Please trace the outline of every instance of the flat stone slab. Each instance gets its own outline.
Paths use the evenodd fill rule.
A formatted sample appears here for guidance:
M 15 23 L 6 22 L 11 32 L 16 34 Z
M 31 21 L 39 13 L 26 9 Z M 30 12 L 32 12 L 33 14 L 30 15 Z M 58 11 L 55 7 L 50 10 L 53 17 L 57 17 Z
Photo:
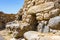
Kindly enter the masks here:
M 40 12 L 46 10 L 52 9 L 54 6 L 54 2 L 48 2 L 38 5 L 34 6 L 30 8 L 29 7 L 28 14 L 31 13 L 35 13 Z

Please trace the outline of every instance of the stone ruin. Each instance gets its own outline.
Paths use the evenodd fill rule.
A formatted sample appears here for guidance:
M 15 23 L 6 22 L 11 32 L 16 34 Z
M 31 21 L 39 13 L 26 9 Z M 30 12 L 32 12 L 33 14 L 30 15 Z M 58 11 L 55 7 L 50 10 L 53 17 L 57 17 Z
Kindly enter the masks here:
M 39 35 L 39 33 L 37 33 L 37 32 L 40 32 L 40 33 L 49 33 L 49 32 L 52 32 L 53 33 L 53 32 L 55 33 L 57 30 L 60 30 L 60 0 L 24 0 L 25 1 L 23 7 L 18 12 L 16 16 L 16 21 L 19 21 L 17 23 L 19 23 L 20 25 L 18 26 L 18 28 L 13 28 L 13 29 L 16 29 L 14 31 L 12 29 L 14 37 L 18 38 L 23 37 L 23 34 L 24 34 L 24 37 L 27 37 L 28 40 L 35 40 L 35 39 L 28 39 L 29 36 L 28 35 L 31 35 L 31 34 L 28 33 L 27 31 L 29 31 L 29 32 L 32 31 L 32 35 L 33 35 L 34 31 L 37 31 L 36 33 Z M 27 32 L 26 34 L 23 33 Z M 39 39 L 36 39 L 36 40 L 39 40 Z M 55 29 L 56 31 L 54 32 Z M 34 34 L 35 36 L 36 34 Z M 15 26 L 12 26 L 15 27 Z M 42 39 L 42 40 L 44 40 Z M 10 28 L 11 28 L 11 27 Z M 27 35 L 27 36 L 26 35 Z M 37 36 L 38 37 L 38 36 Z

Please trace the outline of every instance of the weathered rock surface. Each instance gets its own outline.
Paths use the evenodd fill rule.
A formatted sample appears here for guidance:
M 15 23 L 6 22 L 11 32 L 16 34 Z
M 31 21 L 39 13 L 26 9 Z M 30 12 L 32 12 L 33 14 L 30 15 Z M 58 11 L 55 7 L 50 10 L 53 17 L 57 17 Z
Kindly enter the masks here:
M 40 22 L 39 23 L 37 27 L 37 31 L 40 32 L 48 33 L 49 31 L 49 27 L 47 25 L 46 27 L 47 21 L 42 21 Z
M 48 2 L 35 6 L 31 7 L 28 11 L 29 14 L 30 12 L 30 14 L 39 12 L 51 9 L 54 7 L 54 3 L 52 2 Z M 32 10 L 32 11 L 31 12 L 31 10 Z
M 60 16 L 56 16 L 56 17 L 50 19 L 48 25 L 50 27 L 54 29 L 60 29 Z
M 40 38 L 40 33 L 33 31 L 29 31 L 25 33 L 24 32 L 24 37 L 28 40 L 39 40 Z
M 6 25 L 6 29 L 12 31 L 18 29 L 20 26 L 19 22 L 15 20 L 16 21 L 8 22 Z
M 25 33 L 24 32 L 24 37 L 28 40 L 58 40 L 56 39 L 60 40 L 59 36 L 60 38 L 60 36 L 51 34 L 45 34 L 47 33 L 43 34 L 45 33 L 41 33 L 34 31 L 29 31 Z
M 52 10 L 48 13 L 52 16 L 49 17 L 54 17 L 59 15 L 60 13 L 60 9 L 53 9 L 55 10 Z

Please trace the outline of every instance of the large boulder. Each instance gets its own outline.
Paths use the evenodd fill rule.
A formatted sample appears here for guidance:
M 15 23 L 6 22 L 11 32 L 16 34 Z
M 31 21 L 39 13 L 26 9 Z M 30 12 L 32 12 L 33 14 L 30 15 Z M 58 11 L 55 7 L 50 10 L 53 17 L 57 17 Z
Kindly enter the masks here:
M 40 33 L 35 31 L 29 31 L 24 33 L 24 37 L 28 40 L 39 40 L 40 38 Z
M 46 10 L 52 9 L 54 6 L 54 2 L 48 2 L 35 6 L 30 7 L 28 11 L 28 14 L 33 14 L 39 12 Z
M 26 38 L 28 40 L 60 40 L 59 36 L 60 38 L 60 36 L 52 34 L 42 33 L 41 33 L 34 31 L 29 31 L 24 33 L 24 38 Z
M 51 28 L 56 29 L 60 29 L 60 16 L 56 16 L 56 17 L 51 18 L 48 23 L 48 26 Z

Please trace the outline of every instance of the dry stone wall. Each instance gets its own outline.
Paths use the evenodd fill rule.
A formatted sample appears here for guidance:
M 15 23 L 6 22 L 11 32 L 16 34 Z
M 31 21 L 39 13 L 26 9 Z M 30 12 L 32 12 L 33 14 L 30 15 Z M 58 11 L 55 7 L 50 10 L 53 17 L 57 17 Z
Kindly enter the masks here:
M 22 11 L 21 12 L 19 11 L 18 14 L 22 14 L 22 21 L 25 22 L 29 23 L 29 24 L 37 26 L 35 28 L 37 28 L 38 31 L 41 29 L 42 31 L 44 31 L 43 29 L 45 29 L 47 26 L 49 22 L 50 19 L 57 16 L 59 16 L 60 13 L 60 8 L 59 7 L 60 7 L 60 1 L 59 0 L 24 0 L 25 2 L 24 2 L 24 5 L 23 4 Z M 51 28 L 48 26 L 49 28 L 46 29 L 49 30 Z M 40 26 L 40 23 L 42 26 Z M 39 28 L 41 28 L 39 29 Z M 46 31 L 46 30 L 45 31 Z
M 19 28 L 15 30 L 14 32 L 17 31 L 18 33 L 14 33 L 14 35 L 16 35 L 15 37 L 22 37 L 24 33 L 31 30 L 35 31 L 42 32 L 42 33 L 48 33 L 48 32 L 51 32 L 51 30 L 50 29 L 52 29 L 52 32 L 53 32 L 53 29 L 55 29 L 55 30 L 60 30 L 60 29 L 57 28 L 60 28 L 59 26 L 60 26 L 60 0 L 24 0 L 25 1 L 23 7 L 21 8 L 21 10 L 18 11 L 17 15 L 16 15 L 16 20 L 18 20 L 18 23 L 20 23 L 20 25 Z M 59 26 L 58 25 L 59 25 Z M 32 40 L 33 40 L 33 39 Z

